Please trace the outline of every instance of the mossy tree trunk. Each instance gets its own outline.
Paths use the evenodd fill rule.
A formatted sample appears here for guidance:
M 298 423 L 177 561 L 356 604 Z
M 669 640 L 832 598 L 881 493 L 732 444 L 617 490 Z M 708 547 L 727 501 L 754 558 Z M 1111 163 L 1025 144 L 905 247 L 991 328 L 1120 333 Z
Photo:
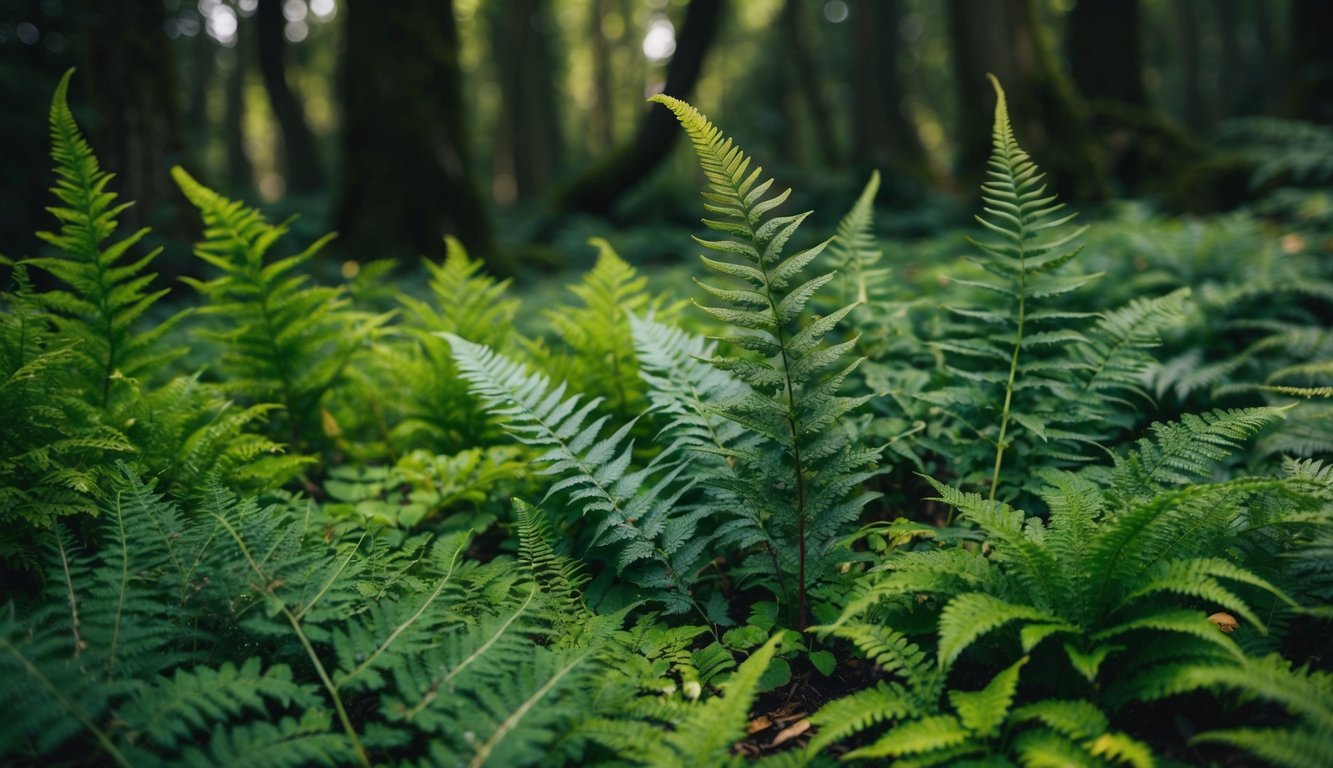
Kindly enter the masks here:
M 455 234 L 475 256 L 485 259 L 499 271 L 508 271 L 496 252 L 488 209 L 473 176 L 459 61 L 459 38 L 451 0 L 396 0 L 391 4 L 366 0 L 346 0 L 344 83 L 343 179 L 338 221 L 345 244 L 356 251 L 381 256 L 440 255 L 444 234 Z
M 904 15 L 904 0 L 852 0 L 847 27 L 853 52 L 849 77 L 852 89 L 852 105 L 853 159 L 861 166 L 883 170 L 889 186 L 919 186 L 929 184 L 935 180 L 917 127 L 906 111 L 907 92 L 899 65 L 900 45 L 899 29 Z
M 1071 82 L 1061 72 L 1044 29 L 1039 26 L 1032 0 L 950 0 L 948 7 L 950 36 L 958 86 L 957 173 L 963 190 L 978 189 L 990 150 L 994 95 L 984 75 L 994 73 L 1005 87 L 1016 133 L 1036 161 L 1049 175 L 1052 189 L 1068 199 L 1094 200 L 1104 198 L 1106 191 L 1099 150 L 1090 132 L 1085 109 Z
M 645 107 L 644 116 L 631 140 L 614 148 L 595 161 L 591 167 L 563 188 L 556 201 L 557 210 L 564 212 L 583 212 L 604 215 L 611 213 L 620 196 L 644 179 L 660 164 L 674 145 L 680 132 L 675 119 L 669 111 L 661 108 L 649 109 Z M 691 0 L 677 38 L 676 51 L 667 67 L 664 92 L 677 98 L 688 99 L 701 73 L 704 59 L 716 36 L 723 10 L 724 0 Z
M 314 134 L 307 121 L 303 105 L 287 79 L 285 26 L 286 22 L 283 12 L 283 0 L 259 0 L 256 17 L 258 61 L 269 102 L 282 136 L 284 167 L 287 191 L 298 193 L 316 192 L 324 187 L 325 180 Z

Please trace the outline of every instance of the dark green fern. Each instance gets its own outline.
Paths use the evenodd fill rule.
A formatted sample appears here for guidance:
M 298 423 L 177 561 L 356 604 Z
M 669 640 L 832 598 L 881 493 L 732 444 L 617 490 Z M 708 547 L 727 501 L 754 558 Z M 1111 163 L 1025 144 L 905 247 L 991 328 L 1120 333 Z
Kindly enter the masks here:
M 791 193 L 769 194 L 773 184 L 749 158 L 691 105 L 661 94 L 651 99 L 675 113 L 691 140 L 709 184 L 704 208 L 720 218 L 703 222 L 728 239 L 696 241 L 725 258 L 702 257 L 704 266 L 739 285 L 732 289 L 698 281 L 700 288 L 725 306 L 700 305 L 708 314 L 738 330 L 724 341 L 755 356 L 717 356 L 710 361 L 753 387 L 751 394 L 714 404 L 718 412 L 764 438 L 764 443 L 753 450 L 730 450 L 730 457 L 745 468 L 737 474 L 741 486 L 733 489 L 763 509 L 763 524 L 778 543 L 779 574 L 789 576 L 796 593 L 794 605 L 788 605 L 795 627 L 806 627 L 807 588 L 826 575 L 838 559 L 836 542 L 874 494 L 853 492 L 874 474 L 880 450 L 853 446 L 837 421 L 869 399 L 840 396 L 841 385 L 861 361 L 844 359 L 856 344 L 855 339 L 826 344 L 825 337 L 858 305 L 854 302 L 814 320 L 803 312 L 814 295 L 836 277 L 833 271 L 806 278 L 805 271 L 828 245 L 828 241 L 786 257 L 782 251 L 808 214 L 769 216 Z

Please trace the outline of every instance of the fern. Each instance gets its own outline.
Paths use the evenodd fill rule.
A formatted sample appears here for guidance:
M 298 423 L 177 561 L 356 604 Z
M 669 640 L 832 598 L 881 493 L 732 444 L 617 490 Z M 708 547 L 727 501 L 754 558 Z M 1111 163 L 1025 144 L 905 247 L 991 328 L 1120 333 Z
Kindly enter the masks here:
M 278 403 L 283 409 L 280 420 L 292 445 L 300 451 L 323 430 L 319 408 L 326 395 L 336 387 L 352 355 L 389 317 L 367 315 L 347 309 L 348 300 L 341 289 L 313 286 L 295 270 L 310 261 L 332 236 L 324 237 L 296 255 L 274 260 L 267 259 L 270 248 L 288 231 L 286 225 L 270 226 L 258 211 L 227 199 L 198 183 L 178 166 L 171 173 L 187 198 L 201 211 L 205 225 L 204 240 L 197 245 L 196 254 L 222 273 L 210 281 L 187 280 L 212 301 L 203 313 L 224 317 L 235 326 L 206 334 L 224 345 L 218 372 L 226 377 L 226 388 L 254 403 Z
M 513 326 L 519 307 L 519 300 L 506 297 L 509 280 L 497 281 L 482 271 L 483 263 L 470 257 L 460 242 L 451 237 L 446 239 L 446 256 L 442 264 L 428 261 L 430 301 L 403 294 L 398 297 L 412 322 L 407 344 L 381 347 L 379 359 L 381 374 L 369 383 L 372 407 L 385 406 L 394 416 L 388 438 L 396 445 L 462 449 L 493 438 L 494 429 L 460 377 L 446 341 L 436 334 L 450 333 L 503 350 L 514 340 Z M 402 392 L 400 397 L 384 397 L 383 390 Z
M 877 744 L 850 753 L 858 757 L 909 756 L 927 763 L 957 760 L 1006 728 L 1005 751 L 1023 762 L 1057 761 L 1096 764 L 1102 759 L 1149 766 L 1152 752 L 1140 741 L 1111 727 L 1121 707 L 1194 690 L 1258 685 L 1246 671 L 1255 662 L 1246 650 L 1296 602 L 1255 568 L 1273 569 L 1270 543 L 1284 531 L 1328 524 L 1329 473 L 1318 464 L 1291 462 L 1284 478 L 1247 477 L 1209 482 L 1218 465 L 1265 425 L 1283 416 L 1279 409 L 1253 409 L 1189 417 L 1176 424 L 1160 425 L 1108 469 L 1089 467 L 1080 472 L 1040 471 L 1046 520 L 931 480 L 941 500 L 984 537 L 985 549 L 954 548 L 949 537 L 936 537 L 935 549 L 894 553 L 845 606 L 843 616 L 823 631 L 855 640 L 859 649 L 923 702 L 920 709 L 883 733 Z M 892 627 L 922 626 L 936 634 L 935 660 L 944 675 L 961 665 L 993 664 L 1015 646 L 1024 654 L 1048 653 L 1064 658 L 1086 699 L 1067 708 L 1049 697 L 1080 688 L 1032 682 L 1022 702 L 1007 683 L 981 698 L 953 692 L 945 709 L 917 639 Z M 865 696 L 871 710 L 863 718 L 845 704 L 832 711 L 865 725 L 834 730 L 843 739 L 887 719 L 874 714 L 876 696 Z M 1207 617 L 1218 610 L 1239 618 L 1238 642 Z M 1293 683 L 1285 695 L 1274 689 L 1262 694 L 1285 703 L 1304 685 Z M 1010 732 L 1011 722 L 1039 721 L 1042 727 Z M 1302 738 L 1308 727 L 1299 723 L 1279 730 Z
M 0 294 L 4 309 L 0 314 L 0 406 L 9 417 L 0 420 L 0 520 L 6 532 L 0 536 L 0 556 L 34 565 L 32 542 L 27 539 L 33 529 L 49 528 L 59 516 L 96 512 L 101 483 L 108 473 L 108 460 L 131 453 L 132 447 L 120 432 L 102 425 L 96 411 L 88 404 L 70 373 L 72 354 L 68 343 L 57 336 L 50 317 L 33 291 L 25 266 L 17 265 L 11 273 L 17 290 Z
M 584 516 L 592 512 L 599 517 L 592 542 L 604 545 L 618 544 L 617 571 L 636 566 L 630 577 L 665 602 L 669 611 L 678 612 L 694 606 L 688 590 L 708 539 L 697 534 L 699 520 L 708 514 L 709 509 L 674 508 L 690 487 L 679 480 L 682 470 L 681 458 L 673 452 L 661 453 L 645 467 L 632 470 L 633 444 L 628 437 L 633 421 L 620 427 L 606 437 L 601 436 L 609 415 L 587 421 L 600 404 L 600 399 L 583 400 L 578 394 L 567 398 L 565 384 L 554 388 L 544 374 L 528 374 L 522 366 L 487 348 L 447 334 L 451 348 L 465 380 L 519 441 L 543 452 L 536 460 L 547 465 L 542 472 L 561 478 L 549 488 L 547 495 L 566 494 Z
M 882 257 L 882 253 L 875 249 L 875 242 L 873 234 L 874 200 L 880 185 L 880 174 L 875 170 L 852 208 L 839 222 L 834 239 L 828 247 L 830 259 L 840 274 L 840 297 L 842 305 L 853 302 L 864 305 L 871 302 L 873 293 L 885 280 L 889 270 L 876 266 Z
M 589 725 L 593 738 L 613 749 L 622 758 L 630 760 L 632 764 L 657 766 L 740 765 L 743 759 L 731 751 L 731 744 L 742 735 L 762 676 L 772 660 L 782 640 L 780 633 L 770 638 L 744 661 L 726 681 L 723 695 L 673 711 L 669 729 L 649 721 L 600 719 Z
M 803 320 L 803 312 L 813 295 L 836 276 L 831 271 L 805 280 L 802 273 L 827 246 L 828 241 L 784 258 L 783 249 L 807 215 L 768 217 L 791 193 L 769 194 L 773 180 L 760 181 L 763 169 L 751 169 L 750 159 L 691 105 L 661 94 L 650 99 L 671 109 L 689 135 L 709 183 L 705 208 L 722 218 L 704 224 L 730 237 L 721 241 L 696 240 L 707 249 L 732 257 L 730 261 L 703 257 L 704 266 L 745 286 L 734 290 L 697 282 L 706 293 L 729 306 L 700 306 L 710 315 L 741 330 L 724 341 L 759 354 L 759 358 L 715 356 L 711 364 L 731 372 L 755 390 L 747 396 L 715 405 L 720 413 L 762 436 L 767 444 L 752 451 L 733 451 L 730 456 L 744 467 L 745 488 L 735 490 L 753 501 L 771 518 L 763 522 L 779 545 L 780 569 L 795 582 L 796 601 L 788 607 L 799 630 L 806 626 L 806 593 L 811 584 L 825 576 L 836 559 L 837 540 L 874 494 L 848 495 L 871 476 L 880 451 L 852 446 L 845 433 L 833 425 L 868 399 L 839 396 L 843 382 L 861 362 L 839 362 L 855 346 L 855 339 L 826 345 L 825 338 L 857 305 L 852 303 L 816 320 Z
M 598 252 L 594 267 L 569 289 L 579 300 L 578 304 L 546 310 L 542 314 L 562 344 L 560 349 L 547 349 L 537 344 L 530 347 L 540 365 L 556 380 L 579 382 L 581 391 L 588 396 L 603 398 L 608 410 L 619 420 L 626 420 L 642 412 L 644 405 L 644 386 L 639 377 L 630 324 L 630 315 L 661 307 L 663 301 L 651 298 L 646 289 L 647 279 L 621 258 L 606 240 L 592 237 L 589 242 Z M 478 342 L 485 339 L 459 334 Z
M 116 205 L 116 195 L 106 189 L 113 176 L 102 169 L 75 122 L 67 103 L 67 92 L 73 72 L 67 71 L 54 93 L 50 114 L 51 155 L 58 179 L 51 191 L 61 204 L 49 209 L 61 224 L 60 232 L 39 232 L 38 236 L 57 250 L 57 255 L 32 259 L 27 262 L 52 274 L 67 288 L 42 294 L 60 334 L 70 340 L 72 361 L 87 401 L 108 417 L 112 426 L 123 429 L 127 409 L 134 401 L 137 379 L 161 368 L 185 352 L 184 348 L 164 349 L 161 341 L 184 317 L 179 312 L 142 332 L 134 332 L 135 324 L 168 290 L 146 291 L 157 275 L 144 271 L 161 250 L 157 249 L 127 264 L 125 258 L 150 230 L 143 229 L 108 245 L 117 228 L 116 218 L 129 204 Z

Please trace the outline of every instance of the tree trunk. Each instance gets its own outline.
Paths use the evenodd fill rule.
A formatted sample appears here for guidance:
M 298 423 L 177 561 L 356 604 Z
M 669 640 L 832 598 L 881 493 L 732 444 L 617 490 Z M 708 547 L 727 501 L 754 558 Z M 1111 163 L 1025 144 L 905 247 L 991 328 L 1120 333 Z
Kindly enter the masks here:
M 1066 48 L 1072 76 L 1082 96 L 1088 99 L 1109 99 L 1136 106 L 1143 106 L 1145 101 L 1141 75 L 1141 43 L 1138 0 L 1080 0 L 1070 13 Z
M 1333 46 L 1330 42 L 1329 30 L 1333 29 L 1333 3 L 1326 0 L 1293 0 L 1290 11 L 1288 45 L 1287 86 L 1283 108 L 1284 115 L 1290 118 L 1328 124 L 1333 122 Z
M 185 216 L 177 193 L 166 171 L 181 159 L 183 146 L 170 46 L 164 32 L 164 8 L 160 0 L 103 0 L 90 17 L 88 85 L 99 120 L 90 137 L 103 167 L 117 175 L 114 185 L 122 200 L 136 202 L 119 216 L 122 224 L 132 228 L 149 225 L 168 231 L 184 231 Z
M 256 20 L 259 66 L 271 107 L 282 136 L 286 188 L 288 192 L 305 193 L 319 190 L 324 187 L 325 181 L 314 135 L 308 124 L 303 107 L 287 80 L 285 58 L 287 45 L 284 32 L 286 23 L 282 8 L 283 0 L 259 0 Z
M 811 54 L 805 35 L 810 26 L 809 20 L 805 19 L 801 0 L 785 0 L 780 16 L 785 50 L 783 58 L 791 78 L 797 85 L 796 92 L 799 96 L 802 107 L 799 111 L 805 115 L 813 133 L 816 155 L 826 167 L 837 167 L 840 155 L 832 122 L 833 111 L 826 97 L 816 61 Z
M 1098 151 L 1090 133 L 1084 108 L 1071 83 L 1061 74 L 1046 37 L 1038 25 L 1031 0 L 949 0 L 949 27 L 958 88 L 960 124 L 957 131 L 958 177 L 964 189 L 978 189 L 990 153 L 994 95 L 985 76 L 988 72 L 996 74 L 1006 91 L 1012 120 L 1019 143 L 1029 151 L 1035 162 L 1051 176 L 1051 190 L 1072 199 L 1099 200 L 1107 194 Z
M 681 132 L 670 111 L 658 107 L 646 111 L 631 141 L 612 150 L 563 190 L 557 202 L 558 209 L 565 212 L 578 211 L 603 215 L 610 213 L 621 195 L 648 176 L 667 155 Z M 724 0 L 690 0 L 677 42 L 676 52 L 668 64 L 664 92 L 677 98 L 688 99 L 701 73 L 704 58 L 717 34 Z
M 594 103 L 589 119 L 589 130 L 595 146 L 610 147 L 614 141 L 614 124 L 611 50 L 610 43 L 603 30 L 603 20 L 607 11 L 608 0 L 593 0 L 589 9 L 588 34 L 591 41 L 592 77 Z
M 507 267 L 498 261 L 487 207 L 473 180 L 460 68 L 458 35 L 452 0 L 398 0 L 388 4 L 365 0 L 348 0 L 342 10 L 347 11 L 344 74 L 343 186 L 338 218 L 340 231 L 351 248 L 381 255 L 438 255 L 444 234 L 455 234 L 475 256 L 485 259 L 499 272 Z
M 492 33 L 493 50 L 521 53 L 496 57 L 502 109 L 496 147 L 496 177 L 511 179 L 516 200 L 533 199 L 546 190 L 556 174 L 562 155 L 562 143 L 558 108 L 555 58 L 551 41 L 551 31 L 554 23 L 547 0 L 513 0 L 508 3 L 492 5 L 489 20 Z
M 1203 99 L 1201 88 L 1201 65 L 1198 38 L 1200 31 L 1200 23 L 1192 0 L 1174 0 L 1173 7 L 1180 60 L 1181 74 L 1183 117 L 1185 124 L 1196 131 L 1201 131 L 1207 124 L 1207 109 Z
M 935 180 L 917 127 L 906 112 L 906 91 L 898 63 L 899 49 L 899 29 L 904 13 L 904 0 L 853 0 L 847 26 L 852 38 L 852 71 L 848 76 L 852 89 L 853 158 L 861 165 L 884 170 L 889 184 L 926 185 Z
M 242 21 L 237 36 L 237 41 L 231 50 L 231 60 L 224 84 L 224 138 L 226 161 L 225 181 L 227 188 L 233 197 L 249 197 L 254 181 L 253 172 L 245 143 L 244 128 L 245 108 L 244 89 L 253 43 L 249 34 L 250 23 Z

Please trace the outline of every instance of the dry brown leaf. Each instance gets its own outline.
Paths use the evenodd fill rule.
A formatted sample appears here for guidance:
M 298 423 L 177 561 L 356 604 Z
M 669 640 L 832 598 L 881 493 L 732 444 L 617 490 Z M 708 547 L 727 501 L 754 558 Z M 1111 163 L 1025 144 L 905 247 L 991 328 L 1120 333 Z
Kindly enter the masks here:
M 1223 612 L 1216 612 L 1208 617 L 1209 621 L 1213 622 L 1223 633 L 1229 634 L 1239 627 L 1239 623 L 1237 619 L 1229 613 Z
M 776 747 L 790 740 L 799 736 L 811 728 L 811 722 L 807 719 L 802 719 L 785 728 L 777 734 L 769 746 Z
M 747 734 L 751 735 L 767 729 L 772 726 L 772 722 L 769 717 L 765 715 L 761 715 L 747 723 Z

